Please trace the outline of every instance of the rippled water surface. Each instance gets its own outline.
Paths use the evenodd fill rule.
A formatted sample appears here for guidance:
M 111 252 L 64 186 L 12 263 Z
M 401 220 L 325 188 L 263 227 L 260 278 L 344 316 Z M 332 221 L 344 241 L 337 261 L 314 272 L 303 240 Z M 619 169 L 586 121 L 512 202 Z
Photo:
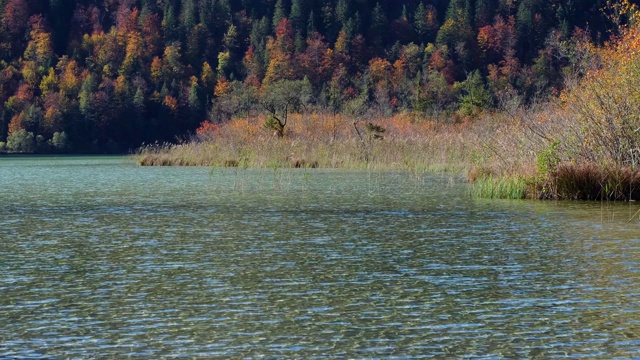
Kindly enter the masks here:
M 0 358 L 257 358 L 427 358 L 431 357 L 506 358 L 640 358 L 640 223 L 637 204 L 481 201 L 468 198 L 465 182 L 454 176 L 320 170 L 249 170 L 193 168 L 141 168 L 122 158 L 0 158 Z

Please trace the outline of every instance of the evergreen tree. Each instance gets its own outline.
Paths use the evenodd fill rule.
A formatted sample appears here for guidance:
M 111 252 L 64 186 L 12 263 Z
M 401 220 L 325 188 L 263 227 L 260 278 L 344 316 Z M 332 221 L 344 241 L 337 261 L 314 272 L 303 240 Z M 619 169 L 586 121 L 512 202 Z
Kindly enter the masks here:
M 344 24 L 351 16 L 349 5 L 350 2 L 347 0 L 338 0 L 338 1 L 335 8 L 335 12 L 336 20 L 340 23 Z
M 195 27 L 197 19 L 197 14 L 195 0 L 183 0 L 182 3 L 180 17 L 180 25 L 181 23 L 183 33 L 188 33 Z
M 272 25 L 274 29 L 276 28 L 283 18 L 287 17 L 282 0 L 277 0 L 274 10 L 272 20 Z
M 164 15 L 162 22 L 162 26 L 163 32 L 165 39 L 165 43 L 168 42 L 173 41 L 178 39 L 179 35 L 177 28 L 177 24 L 174 7 L 173 8 L 172 2 L 167 2 L 167 5 L 165 6 Z
M 292 2 L 291 9 L 289 17 L 293 24 L 294 28 L 298 32 L 304 36 L 306 30 L 307 12 L 306 5 L 304 0 L 293 0 Z
M 387 36 L 388 21 L 380 3 L 377 3 L 371 14 L 371 22 L 368 34 L 368 38 L 376 54 L 381 55 L 383 54 Z
M 311 10 L 307 22 L 307 34 L 310 34 L 318 31 L 318 26 L 317 28 L 316 22 L 315 15 L 313 10 Z

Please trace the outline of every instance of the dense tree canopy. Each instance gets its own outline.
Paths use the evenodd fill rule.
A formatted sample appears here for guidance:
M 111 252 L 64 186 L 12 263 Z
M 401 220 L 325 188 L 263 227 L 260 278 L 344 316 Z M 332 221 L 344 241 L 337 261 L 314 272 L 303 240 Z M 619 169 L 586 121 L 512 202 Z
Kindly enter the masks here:
M 386 113 L 401 111 L 431 112 L 448 111 L 470 114 L 479 109 L 497 107 L 506 94 L 518 94 L 526 100 L 559 89 L 566 74 L 579 72 L 580 41 L 604 41 L 625 21 L 602 9 L 611 3 L 604 0 L 376 0 L 0 0 L 0 141 L 24 151 L 70 151 L 89 152 L 126 151 L 145 142 L 172 141 L 195 130 L 203 120 L 225 121 L 236 94 L 254 94 L 262 99 L 255 104 L 287 104 L 274 97 L 283 84 L 304 84 L 306 105 L 339 112 L 355 104 Z M 262 107 L 276 116 L 281 109 Z

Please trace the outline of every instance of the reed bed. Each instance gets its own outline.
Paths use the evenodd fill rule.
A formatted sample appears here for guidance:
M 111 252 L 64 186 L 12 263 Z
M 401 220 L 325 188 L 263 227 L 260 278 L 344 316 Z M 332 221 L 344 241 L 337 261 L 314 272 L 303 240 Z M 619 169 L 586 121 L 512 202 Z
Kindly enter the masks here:
M 609 200 L 635 201 L 640 199 L 640 171 L 631 167 L 617 165 L 612 163 L 598 164 L 591 163 L 577 164 L 567 164 L 563 163 L 537 183 L 537 197 L 541 199 L 580 200 L 596 200 L 600 201 Z
M 353 120 L 345 117 L 319 114 L 305 115 L 293 115 L 284 137 L 275 136 L 263 126 L 265 118 L 236 119 L 222 125 L 210 127 L 209 131 L 200 133 L 189 142 L 175 145 L 167 144 L 155 144 L 142 147 L 134 156 L 140 165 L 151 166 L 199 166 L 268 168 L 277 167 L 310 167 L 360 169 L 378 169 L 420 171 L 466 171 L 473 166 L 472 159 L 480 157 L 489 158 L 493 156 L 478 139 L 486 129 L 475 122 L 459 123 L 442 123 L 405 114 L 392 117 L 357 121 L 355 125 Z M 367 123 L 379 125 L 386 131 L 380 134 L 367 133 L 366 128 Z
M 476 198 L 501 199 L 514 199 L 512 200 L 524 199 L 530 196 L 531 192 L 530 191 L 531 186 L 527 179 L 520 177 L 482 177 L 473 182 L 470 188 L 471 195 Z

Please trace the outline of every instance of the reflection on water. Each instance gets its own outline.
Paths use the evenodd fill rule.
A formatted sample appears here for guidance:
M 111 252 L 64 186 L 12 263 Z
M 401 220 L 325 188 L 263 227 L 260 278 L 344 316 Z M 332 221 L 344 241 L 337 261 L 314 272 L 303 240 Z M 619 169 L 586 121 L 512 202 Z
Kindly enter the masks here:
M 212 170 L 201 168 L 138 168 L 119 158 L 0 159 L 0 273 L 0 358 L 188 357 L 253 358 L 408 358 L 441 357 L 540 358 L 563 357 L 640 357 L 640 238 L 636 204 L 478 201 L 468 198 L 464 182 L 447 175 L 414 176 L 390 173 L 307 170 Z

